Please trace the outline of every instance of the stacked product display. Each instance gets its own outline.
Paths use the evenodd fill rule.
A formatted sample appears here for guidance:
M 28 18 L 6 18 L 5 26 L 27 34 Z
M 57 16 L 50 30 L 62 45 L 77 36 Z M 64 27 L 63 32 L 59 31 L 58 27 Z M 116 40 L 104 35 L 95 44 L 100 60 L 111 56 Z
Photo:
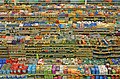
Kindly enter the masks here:
M 0 0 L 0 79 L 120 79 L 120 0 Z
M 44 63 L 42 59 L 41 59 L 37 61 L 37 64 L 33 63 L 35 64 L 30 64 L 26 65 L 22 63 L 20 59 L 1 59 L 0 62 L 0 70 L 1 78 L 5 79 L 8 78 L 19 78 L 26 79 L 33 78 L 29 76 L 34 75 L 36 75 L 36 78 L 39 79 L 72 79 L 70 78 L 77 79 L 96 79 L 103 78 L 101 79 L 107 78 L 111 78 L 112 76 L 112 79 L 119 79 L 120 70 L 120 66 L 118 65 L 110 65 L 107 61 L 105 65 L 104 64 L 98 65 L 87 64 L 83 63 L 86 65 L 67 65 L 69 64 L 65 65 L 60 64 L 52 65 L 44 65 L 45 61 Z

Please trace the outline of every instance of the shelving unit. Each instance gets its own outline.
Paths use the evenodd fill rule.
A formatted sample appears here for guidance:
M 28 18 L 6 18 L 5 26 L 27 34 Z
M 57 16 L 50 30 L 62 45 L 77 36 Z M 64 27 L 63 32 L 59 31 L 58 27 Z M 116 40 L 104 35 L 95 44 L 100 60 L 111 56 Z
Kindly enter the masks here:
M 25 2 L 8 2 L 0 3 L 0 25 L 1 23 L 0 28 L 0 39 L 0 47 L 0 58 L 14 59 L 19 58 L 26 58 L 25 64 L 29 66 L 29 62 L 27 62 L 26 61 L 31 59 L 32 63 L 33 64 L 37 62 L 32 61 L 32 59 L 36 59 L 38 63 L 40 59 L 43 59 L 44 63 L 45 64 L 39 64 L 37 63 L 37 66 L 43 66 L 43 68 L 47 64 L 52 66 L 52 64 L 59 65 L 59 66 L 63 65 L 64 67 L 62 68 L 71 68 L 71 71 L 75 69 L 79 72 L 79 74 L 73 73 L 73 72 L 65 74 L 64 72 L 59 74 L 51 74 L 53 73 L 48 74 L 44 73 L 45 71 L 42 71 L 43 73 L 37 73 L 37 67 L 36 69 L 36 73 L 32 74 L 24 73 L 26 74 L 1 74 L 1 70 L 0 73 L 0 78 L 8 76 L 8 77 L 15 76 L 22 76 L 26 77 L 22 79 L 26 79 L 32 78 L 39 79 L 46 79 L 47 75 L 51 79 L 56 76 L 77 76 L 82 78 L 80 79 L 87 79 L 87 77 L 106 76 L 108 77 L 117 76 L 120 78 L 120 73 L 112 74 L 111 73 L 107 74 L 92 74 L 92 69 L 90 74 L 86 74 L 87 72 L 83 74 L 82 73 L 82 67 L 80 71 L 78 67 L 84 66 L 85 68 L 84 69 L 88 66 L 88 70 L 97 65 L 103 65 L 108 62 L 112 63 L 111 67 L 115 66 L 115 67 L 120 65 L 119 61 L 120 55 L 120 40 L 119 36 L 115 35 L 118 31 L 120 26 L 120 23 L 116 24 L 118 23 L 112 22 L 117 19 L 119 23 L 120 11 L 120 2 L 65 2 L 31 2 L 27 1 Z M 67 60 L 72 60 L 72 58 L 81 60 L 81 63 L 75 64 L 68 63 Z M 69 5 L 76 5 L 76 8 L 75 6 L 71 7 L 65 6 L 67 5 L 71 6 Z M 15 36 L 24 36 L 22 37 L 16 37 L 15 39 Z M 62 60 L 58 62 L 57 63 L 57 59 Z M 117 59 L 114 63 L 113 59 Z M 100 10 L 103 13 L 99 14 Z M 92 15 L 89 14 L 92 13 L 96 13 Z M 87 21 L 91 21 L 91 25 L 90 26 L 90 22 Z M 43 78 L 41 77 L 37 77 L 39 76 L 43 76 Z M 86 67 L 85 64 L 88 64 Z M 96 21 L 96 25 L 94 24 Z M 65 60 L 66 58 L 66 62 L 64 62 Z M 75 61 L 74 59 L 74 63 L 76 63 Z M 63 5 L 62 7 L 60 6 Z M 115 6 L 112 5 L 117 5 Z M 59 6 L 58 8 L 56 7 Z M 99 23 L 97 22 L 100 21 Z M 99 24 L 101 23 L 102 25 Z M 76 25 L 78 24 L 79 26 Z M 17 38 L 22 38 L 20 39 Z

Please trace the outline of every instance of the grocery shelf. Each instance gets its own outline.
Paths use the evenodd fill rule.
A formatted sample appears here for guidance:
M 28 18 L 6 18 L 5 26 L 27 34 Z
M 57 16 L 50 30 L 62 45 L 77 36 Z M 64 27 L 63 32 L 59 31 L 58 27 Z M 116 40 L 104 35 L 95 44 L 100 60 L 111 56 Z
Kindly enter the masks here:
M 98 76 L 99 77 L 116 77 L 120 75 L 117 70 L 120 70 L 120 51 L 119 24 L 120 24 L 119 20 L 120 14 L 119 10 L 120 6 L 119 7 L 120 2 L 94 2 L 96 1 L 91 2 L 87 1 L 88 2 L 76 2 L 73 0 L 75 2 L 31 2 L 27 1 L 23 2 L 16 2 L 0 3 L 0 31 L 0 69 L 0 73 L 7 73 L 7 69 L 15 72 L 8 72 L 10 74 L 0 74 L 0 79 L 3 77 L 6 78 L 6 76 L 11 77 L 17 76 L 19 77 L 24 76 L 29 79 L 32 78 L 43 77 L 43 79 L 50 79 L 46 76 L 53 77 L 59 76 L 76 77 L 86 77 L 94 77 Z M 52 74 L 55 73 L 51 70 L 60 71 L 60 69 L 63 71 L 62 74 Z M 102 71 L 107 74 L 93 74 L 91 72 L 100 73 L 96 70 Z M 111 72 L 116 74 L 108 74 L 111 67 Z M 23 74 L 16 74 L 19 73 L 25 73 Z M 44 73 L 39 73 L 42 71 Z M 116 35 L 118 32 L 118 36 Z
M 97 47 L 95 46 L 100 47 L 113 47 L 111 46 L 115 47 L 118 46 L 116 47 L 120 47 L 120 46 L 116 45 L 107 45 L 109 46 L 103 45 L 83 45 L 85 44 L 81 45 L 75 44 L 69 44 L 71 43 L 67 44 L 64 43 L 60 44 L 61 43 L 51 44 L 45 45 L 45 43 L 40 44 L 42 45 L 37 44 L 39 45 L 28 45 L 30 44 L 24 46 L 44 46 L 42 47 L 46 46 L 50 46 L 54 47 L 55 46 L 59 47 L 60 46 L 61 48 L 63 45 L 66 49 L 66 47 L 73 48 L 70 46 L 79 46 L 83 47 L 81 46 L 86 47 L 90 47 L 94 46 Z M 9 45 L 12 46 L 16 46 L 14 45 Z
M 9 16 L 5 15 L 7 16 L 0 16 L 1 17 L 6 17 L 10 18 L 13 17 L 11 18 L 21 17 L 25 18 L 29 17 L 34 18 L 56 18 L 61 17 L 65 18 L 65 16 L 38 16 L 40 15 L 36 16 L 19 16 L 21 15 L 17 16 Z M 101 17 L 105 18 L 107 16 L 71 16 L 68 18 L 76 17 L 77 18 L 81 18 L 79 17 L 84 18 L 82 17 L 86 18 L 96 17 L 95 18 L 99 17 L 97 18 Z M 108 16 L 108 18 L 112 18 L 116 16 Z
M 51 7 L 53 8 L 49 8 L 45 7 L 47 8 L 42 8 L 44 11 L 44 9 L 49 10 L 74 10 L 72 11 L 77 10 L 89 10 L 86 8 L 55 8 Z M 20 8 L 0 8 L 0 11 L 13 10 L 21 10 Z M 115 10 L 119 8 L 91 8 L 91 10 L 99 10 L 97 9 L 108 10 L 108 9 L 111 10 Z M 22 8 L 22 11 L 23 10 L 27 8 Z M 35 11 L 37 10 L 33 10 L 31 11 Z M 38 5 L 38 7 L 39 7 L 39 6 Z
M 97 52 L 93 54 L 97 54 L 102 55 L 109 54 L 120 54 L 120 52 L 100 52 L 102 53 Z
M 98 58 L 119 58 L 120 56 L 120 55 L 114 56 L 115 55 L 111 56 L 94 56 L 93 54 L 93 57 Z
M 16 2 L 16 4 L 44 4 L 42 3 L 49 4 L 55 4 L 59 3 L 60 4 L 64 4 L 62 3 L 66 4 L 75 3 L 73 4 L 77 3 L 81 4 L 79 3 L 84 4 L 86 2 Z M 14 2 L 9 2 L 9 4 L 12 3 L 10 4 L 14 4 Z
M 77 67 L 81 65 L 61 65 L 61 66 L 68 66 L 68 67 Z M 87 65 L 88 67 L 92 67 L 96 65 L 92 65 L 92 64 Z M 113 68 L 114 66 L 116 67 L 117 66 L 119 67 L 120 65 L 111 65 Z M 51 65 L 43 65 L 43 66 L 51 66 Z M 95 75 L 102 75 L 102 74 L 95 74 Z M 109 75 L 109 74 L 104 74 L 104 75 Z M 59 64 L 55 66 L 59 66 Z M 38 66 L 40 66 L 39 64 Z M 100 66 L 102 66 L 100 65 Z M 93 74 L 94 75 L 94 74 Z M 110 75 L 111 75 L 111 74 Z
M 120 74 L 92 74 L 95 75 L 104 75 L 108 76 L 115 75 L 120 75 Z
M 0 50 L 0 52 L 3 51 L 1 52 L 6 52 L 8 50 Z
M 99 75 L 103 75 L 108 76 L 115 75 L 113 76 L 118 75 L 119 77 L 120 74 L 24 74 L 20 75 L 22 74 L 18 75 L 19 74 L 13 75 L 10 74 L 6 75 L 1 75 L 0 77 L 7 76 L 25 76 L 23 75 L 32 76 L 40 76 L 41 75 L 46 76 L 44 75 L 50 76 L 54 76 L 59 75 L 64 76 L 73 75 L 86 76 L 91 76 L 95 75 L 93 76 Z
M 60 53 L 56 54 L 45 53 L 47 54 L 43 53 L 45 54 L 41 53 L 39 53 L 39 55 L 73 55 L 74 57 L 74 54 L 70 54 L 64 53 L 66 54 L 62 53 L 64 54 L 58 54 Z M 25 54 L 32 55 L 37 55 L 32 53 L 27 53 Z
M 96 2 L 86 2 L 88 3 L 95 4 L 93 3 L 97 4 L 101 4 L 99 3 L 103 4 L 101 3 L 110 4 L 120 4 L 120 2 L 98 2 L 94 1 Z
M 59 3 L 66 4 L 71 4 L 69 3 L 74 4 L 85 4 L 85 2 L 68 2 L 62 1 L 64 2 L 16 2 L 17 5 L 18 4 L 44 4 L 42 3 L 51 4 L 58 4 L 56 3 L 61 4 Z M 119 4 L 120 2 L 86 2 L 89 4 L 99 4 L 97 3 L 106 4 Z M 16 3 L 14 2 L 8 2 L 9 5 L 11 3 L 12 4 Z
M 54 75 L 52 76 L 59 75 L 65 76 L 70 75 L 78 75 L 83 76 L 87 76 L 100 75 L 108 75 L 106 76 L 115 75 L 120 75 L 120 74 L 26 74 L 29 76 L 42 75 Z
M 10 54 L 9 56 L 16 56 L 16 57 L 20 56 L 24 56 L 26 55 L 14 54 L 15 55 Z

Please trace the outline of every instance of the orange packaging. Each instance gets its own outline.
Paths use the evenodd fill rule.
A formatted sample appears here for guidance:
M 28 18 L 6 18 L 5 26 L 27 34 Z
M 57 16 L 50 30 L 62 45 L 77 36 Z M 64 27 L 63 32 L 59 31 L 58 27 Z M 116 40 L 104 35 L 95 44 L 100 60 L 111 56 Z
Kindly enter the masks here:
M 68 69 L 68 74 L 71 74 L 71 69 Z
M 91 13 L 88 15 L 93 16 L 94 16 L 94 13 Z
M 81 40 L 82 44 L 86 44 L 85 40 Z
M 76 24 L 73 24 L 73 28 L 76 28 Z
M 12 0 L 13 3 L 15 0 Z
M 39 36 L 35 36 L 36 39 L 40 39 L 40 37 Z
M 83 12 L 81 11 L 79 11 L 79 13 L 81 16 Z
M 107 14 L 103 14 L 107 17 L 110 15 L 106 13 Z
M 98 12 L 99 16 L 100 15 L 104 14 L 102 12 Z
M 50 2 L 50 0 L 46 0 L 46 2 Z
M 112 0 L 104 0 L 107 2 L 112 2 Z

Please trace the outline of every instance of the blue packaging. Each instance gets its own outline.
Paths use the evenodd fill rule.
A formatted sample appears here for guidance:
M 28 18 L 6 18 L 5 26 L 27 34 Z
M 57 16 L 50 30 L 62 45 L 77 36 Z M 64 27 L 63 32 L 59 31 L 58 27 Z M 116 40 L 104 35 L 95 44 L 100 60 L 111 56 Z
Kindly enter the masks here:
M 9 79 L 13 79 L 13 77 L 11 76 L 9 76 Z
M 4 64 L 2 62 L 2 59 L 0 59 L 0 64 Z
M 120 58 L 119 57 L 118 62 L 120 62 Z
M 79 67 L 77 67 L 79 68 L 77 69 L 81 71 L 83 69 Z
M 102 76 L 100 76 L 100 79 L 104 79 L 104 77 Z
M 71 9 L 68 9 L 68 13 L 71 13 Z
M 108 79 L 107 76 L 104 76 L 104 79 Z
M 115 62 L 115 59 L 112 59 L 112 62 Z
M 95 74 L 95 69 L 93 68 L 91 68 L 91 74 Z
M 92 27 L 94 26 L 94 23 L 91 23 Z
M 35 74 L 36 72 L 36 67 L 37 66 L 33 65 L 32 70 L 32 74 Z
M 23 77 L 21 76 L 19 76 L 18 79 L 23 79 Z
M 0 64 L 0 70 L 2 68 L 3 64 Z
M 85 22 L 84 27 L 88 27 L 87 28 L 91 26 L 87 23 L 86 24 Z
M 52 26 L 55 26 L 55 23 L 53 23 Z
M 6 79 L 9 79 L 8 75 L 7 77 L 6 75 Z
M 29 68 L 32 68 L 32 65 L 28 65 Z
M 118 63 L 118 61 L 115 61 L 114 64 L 117 65 Z
M 6 70 L 2 70 L 2 74 L 6 74 Z
M 86 23 L 84 23 L 84 27 L 87 27 L 89 25 Z
M 98 68 L 98 65 L 95 65 L 94 68 Z
M 64 28 L 64 25 L 63 24 L 59 24 L 59 28 Z
M 17 79 L 16 76 L 12 76 L 12 79 Z
M 95 79 L 99 79 L 99 76 L 95 76 Z
M 118 2 L 120 0 L 111 0 L 114 2 Z
M 95 74 L 99 74 L 99 69 L 97 68 L 95 68 Z
M 6 74 L 10 74 L 10 70 L 6 70 Z
M 93 26 L 92 22 L 89 27 L 92 27 Z
M 25 20 L 25 18 L 17 18 L 17 20 Z
M 31 68 L 28 68 L 28 74 L 32 74 Z
M 2 70 L 0 70 L 0 74 L 2 74 Z
M 31 23 L 24 23 L 23 26 L 25 26 L 28 27 L 26 26 L 31 27 L 32 26 Z
M 34 64 L 31 66 L 36 67 L 36 65 Z
M 21 79 L 27 79 L 27 76 L 23 76 L 23 78 Z

